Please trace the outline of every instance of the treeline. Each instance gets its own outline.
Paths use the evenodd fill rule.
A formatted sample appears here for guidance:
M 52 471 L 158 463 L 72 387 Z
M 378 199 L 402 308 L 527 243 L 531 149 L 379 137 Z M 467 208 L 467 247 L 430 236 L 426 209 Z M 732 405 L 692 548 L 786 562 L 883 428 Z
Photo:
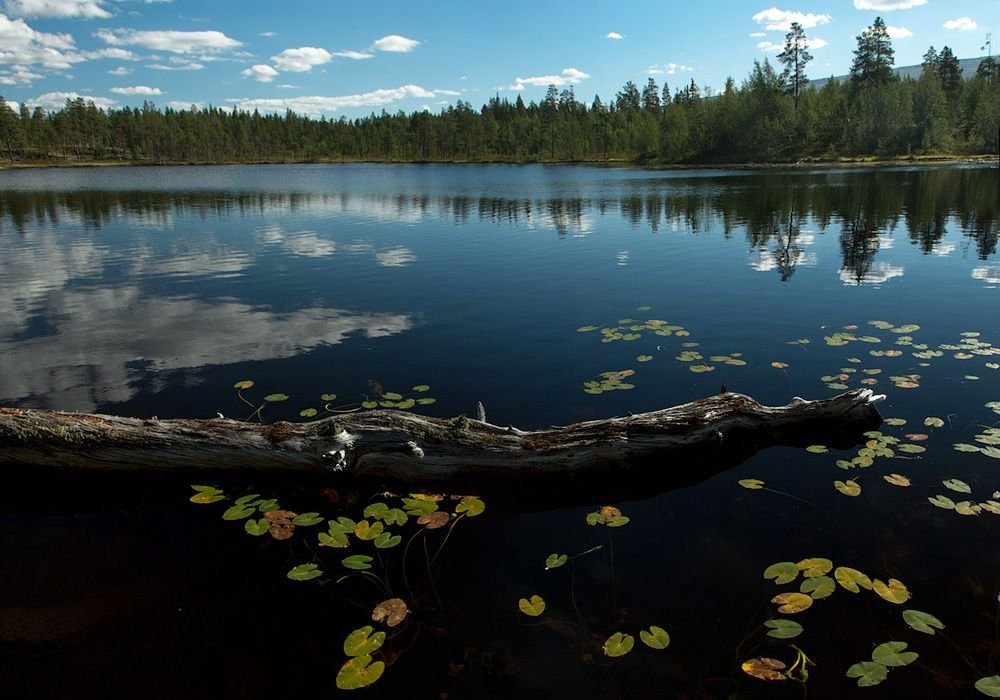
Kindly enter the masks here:
M 641 88 L 630 81 L 607 104 L 597 95 L 589 106 L 577 99 L 572 85 L 563 90 L 551 85 L 540 103 L 495 97 L 479 110 L 462 101 L 437 113 L 383 113 L 356 119 L 311 119 L 289 111 L 282 115 L 215 108 L 180 110 L 156 108 L 153 104 L 104 111 L 78 97 L 54 113 L 22 105 L 16 112 L 0 98 L 0 158 L 14 162 L 81 161 L 173 162 L 354 161 L 626 161 L 660 163 L 777 162 L 856 156 L 896 157 L 925 154 L 980 154 L 1000 151 L 1000 72 L 992 58 L 983 61 L 974 75 L 963 76 L 951 49 L 928 51 L 920 77 L 899 79 L 891 70 L 892 52 L 880 20 L 861 36 L 850 80 L 830 80 L 819 90 L 808 86 L 803 67 L 810 58 L 801 29 L 788 35 L 785 52 L 778 56 L 786 71 L 779 73 L 769 61 L 757 62 L 741 85 L 729 78 L 722 92 L 707 98 L 693 81 L 675 92 L 651 79 Z

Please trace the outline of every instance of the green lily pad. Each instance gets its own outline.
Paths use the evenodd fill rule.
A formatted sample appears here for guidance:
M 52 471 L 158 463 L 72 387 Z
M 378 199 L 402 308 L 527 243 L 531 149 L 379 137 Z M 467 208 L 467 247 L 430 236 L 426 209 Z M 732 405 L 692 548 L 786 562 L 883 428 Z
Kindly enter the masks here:
M 950 490 L 961 493 L 971 494 L 971 487 L 965 482 L 959 479 L 948 479 L 942 482 L 943 485 Z
M 875 593 L 888 602 L 896 604 L 901 604 L 907 601 L 911 596 L 910 592 L 902 582 L 894 578 L 890 578 L 887 584 L 878 579 L 873 580 L 872 589 Z
M 353 534 L 356 527 L 356 522 L 344 516 L 339 516 L 336 521 L 332 520 L 328 520 L 328 528 L 331 532 L 338 531 L 347 534 Z
M 353 570 L 366 570 L 371 568 L 372 557 L 365 555 L 352 555 L 341 560 L 342 565 Z
M 648 362 L 654 359 L 652 355 L 640 355 L 635 358 L 639 362 Z
M 670 638 L 668 633 L 663 628 L 653 625 L 648 630 L 640 630 L 639 636 L 642 642 L 652 649 L 661 650 L 667 648 L 670 643 Z
M 385 531 L 376 537 L 373 542 L 375 547 L 378 549 L 385 549 L 394 547 L 401 543 L 401 535 L 395 535 L 388 531 Z
M 928 497 L 928 501 L 933 505 L 940 508 L 948 510 L 953 510 L 956 504 L 953 500 L 946 496 L 942 495 L 937 495 L 933 497 Z
M 238 520 L 246 518 L 256 512 L 256 508 L 252 506 L 238 505 L 233 505 L 224 512 L 222 516 L 223 520 Z
M 800 570 L 798 566 L 792 562 L 778 562 L 767 567 L 763 573 L 763 577 L 769 580 L 773 579 L 776 584 L 780 585 L 791 582 L 797 578 Z
M 938 618 L 928 613 L 912 609 L 902 611 L 902 616 L 905 623 L 913 629 L 920 632 L 931 635 L 935 634 L 935 629 L 942 630 L 946 627 Z
M 928 427 L 941 428 L 945 425 L 944 420 L 938 417 L 931 416 L 926 418 L 923 422 L 924 425 Z
M 789 639 L 797 637 L 802 633 L 803 629 L 802 625 L 797 622 L 786 619 L 772 619 L 765 621 L 764 626 L 769 628 L 767 635 L 774 638 L 781 639 Z
M 373 661 L 371 655 L 361 655 L 349 659 L 342 667 L 336 677 L 336 687 L 342 690 L 353 690 L 368 687 L 378 680 L 384 674 L 385 666 L 384 661 Z
M 975 682 L 975 688 L 980 692 L 989 697 L 1000 698 L 1000 676 L 995 675 L 993 676 L 983 677 Z
M 394 392 L 386 392 L 383 394 L 383 398 L 390 401 L 399 401 L 403 399 L 403 397 L 401 394 Z
M 810 595 L 815 600 L 825 598 L 833 594 L 836 588 L 835 580 L 827 576 L 819 576 L 821 577 L 809 578 L 804 579 L 800 587 L 800 592 Z
M 307 512 L 299 515 L 292 520 L 293 524 L 297 526 L 302 526 L 304 527 L 313 526 L 323 522 L 324 518 L 315 512 Z
M 474 517 L 483 513 L 485 509 L 485 504 L 480 498 L 474 497 L 464 497 L 455 508 L 455 513 L 464 513 L 469 517 Z
M 851 592 L 858 593 L 860 588 L 864 588 L 867 590 L 872 590 L 872 581 L 867 575 L 851 567 L 841 566 L 834 571 L 834 576 L 837 581 L 842 587 Z
M 366 520 L 361 520 L 356 527 L 354 533 L 360 540 L 365 541 L 373 540 L 383 533 L 384 527 L 382 522 L 377 521 L 370 523 Z
M 878 645 L 872 653 L 872 658 L 874 662 L 879 663 L 887 667 L 899 667 L 908 665 L 918 658 L 918 653 L 910 651 L 904 651 L 908 646 L 906 642 L 892 641 Z
M 374 409 L 378 407 L 378 402 L 374 401 L 367 400 L 362 402 L 361 406 L 366 409 Z
M 603 650 L 606 655 L 610 657 L 619 657 L 623 656 L 631 651 L 634 645 L 634 639 L 631 635 L 620 632 L 616 632 L 609 637 L 605 642 L 603 646 Z
M 367 625 L 351 632 L 345 639 L 343 646 L 344 653 L 349 656 L 356 657 L 370 654 L 379 649 L 383 644 L 387 634 L 383 631 L 375 632 L 371 625 Z
M 829 452 L 828 448 L 823 445 L 812 445 L 805 447 L 806 451 L 815 454 L 824 454 Z
M 318 413 L 317 409 L 313 408 L 308 408 L 300 411 L 300 417 L 308 418 L 316 416 Z
M 844 481 L 836 480 L 834 483 L 836 489 L 841 493 L 847 496 L 855 497 L 861 494 L 861 486 L 856 482 L 852 480 Z
M 260 520 L 249 519 L 245 521 L 244 528 L 247 533 L 254 536 L 261 536 L 268 533 L 270 526 L 270 522 L 265 518 L 258 519 Z
M 233 386 L 234 388 L 240 390 L 252 388 L 254 386 L 254 382 L 251 380 L 243 380 L 236 382 Z
M 290 398 L 287 394 L 279 393 L 275 393 L 264 396 L 264 400 L 268 402 L 282 402 L 287 400 Z
M 400 526 L 405 525 L 408 519 L 408 515 L 404 511 L 397 508 L 392 508 L 385 513 L 381 518 L 387 525 L 391 525 L 395 524 Z
M 757 490 L 763 488 L 765 482 L 761 480 L 757 479 L 742 479 L 737 482 L 742 487 L 751 490 Z
M 418 392 L 422 393 L 428 391 L 430 388 L 430 386 L 425 384 L 419 384 L 412 387 L 412 390 Z
M 308 563 L 296 566 L 289 571 L 286 575 L 289 579 L 297 581 L 305 581 L 317 578 L 324 574 L 315 563 Z
M 329 393 L 325 393 L 320 396 L 321 400 L 325 402 L 329 402 L 333 401 L 337 398 L 336 394 Z
M 363 514 L 365 518 L 380 519 L 389 511 L 389 506 L 383 502 L 374 502 L 365 507 Z
M 558 568 L 564 565 L 568 560 L 568 556 L 564 554 L 557 554 L 553 553 L 546 558 L 545 569 L 548 570 Z
M 318 535 L 318 540 L 321 546 L 325 546 L 333 548 L 348 548 L 349 542 L 347 534 L 340 530 L 332 530 L 328 532 L 320 532 Z
M 877 685 L 887 679 L 887 668 L 883 665 L 870 660 L 856 663 L 849 667 L 846 673 L 847 677 L 857 679 L 857 685 L 861 687 L 869 687 Z
M 530 599 L 524 598 L 519 599 L 518 604 L 520 611 L 526 615 L 536 617 L 542 614 L 545 610 L 546 604 L 543 598 L 535 593 Z
M 803 559 L 797 563 L 796 567 L 803 572 L 803 577 L 810 578 L 824 576 L 833 568 L 833 564 L 831 560 L 819 557 Z

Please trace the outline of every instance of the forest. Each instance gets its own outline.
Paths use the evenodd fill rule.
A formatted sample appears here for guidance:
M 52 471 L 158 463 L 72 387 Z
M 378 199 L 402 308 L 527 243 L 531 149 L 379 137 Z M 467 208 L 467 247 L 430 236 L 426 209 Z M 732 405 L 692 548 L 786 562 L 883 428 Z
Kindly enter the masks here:
M 572 85 L 562 90 L 551 84 L 540 103 L 496 96 L 478 110 L 462 100 L 434 115 L 427 111 L 372 114 L 364 118 L 315 119 L 288 111 L 283 115 L 205 107 L 186 110 L 160 109 L 148 101 L 141 108 L 101 109 L 82 98 L 67 101 L 63 109 L 51 112 L 21 104 L 16 111 L 0 97 L 0 161 L 26 164 L 92 162 L 175 163 L 309 162 L 352 161 L 403 162 L 630 162 L 651 164 L 776 163 L 856 157 L 898 158 L 922 156 L 996 154 L 1000 148 L 1000 69 L 992 56 L 981 61 L 975 74 L 965 76 L 951 48 L 927 49 L 919 78 L 900 77 L 893 71 L 894 51 L 884 22 L 879 17 L 859 37 L 848 79 L 827 81 L 817 90 L 806 73 L 812 59 L 804 29 L 793 23 L 775 63 L 756 61 L 741 85 L 730 77 L 721 91 L 711 92 L 691 82 L 673 91 L 650 77 L 642 87 L 629 80 L 610 101 L 595 96 L 590 105 L 578 100 Z

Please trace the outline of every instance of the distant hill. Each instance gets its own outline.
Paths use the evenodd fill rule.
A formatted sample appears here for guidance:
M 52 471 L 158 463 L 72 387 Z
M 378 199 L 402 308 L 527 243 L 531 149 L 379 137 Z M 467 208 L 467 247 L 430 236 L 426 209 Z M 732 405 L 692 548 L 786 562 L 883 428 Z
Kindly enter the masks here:
M 980 64 L 987 57 L 984 56 L 976 58 L 960 59 L 959 64 L 962 69 L 962 76 L 966 78 L 970 77 L 976 73 Z M 902 78 L 909 77 L 915 79 L 920 76 L 922 69 L 922 64 L 913 65 L 895 68 L 893 72 Z M 849 79 L 849 75 L 843 75 L 830 78 L 823 78 L 810 81 L 809 85 L 819 90 L 831 79 L 840 81 Z

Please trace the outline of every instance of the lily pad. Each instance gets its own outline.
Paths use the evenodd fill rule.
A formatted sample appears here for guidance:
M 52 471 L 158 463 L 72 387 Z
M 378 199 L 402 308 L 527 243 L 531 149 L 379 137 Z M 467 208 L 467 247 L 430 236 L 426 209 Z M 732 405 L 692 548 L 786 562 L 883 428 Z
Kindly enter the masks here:
M 923 423 L 926 426 L 936 428 L 942 428 L 944 425 L 944 420 L 938 417 L 931 416 L 926 418 Z
M 634 646 L 634 636 L 620 632 L 616 632 L 609 637 L 605 642 L 603 646 L 603 650 L 606 655 L 610 657 L 620 657 L 630 652 Z
M 261 536 L 268 533 L 270 526 L 270 522 L 264 518 L 258 519 L 260 520 L 249 519 L 245 521 L 244 528 L 247 533 L 254 536 Z
M 652 649 L 661 650 L 667 648 L 670 643 L 670 639 L 669 635 L 663 628 L 653 625 L 648 630 L 640 630 L 639 635 L 642 642 Z
M 386 633 L 382 631 L 375 632 L 371 625 L 367 625 L 351 632 L 345 639 L 343 646 L 343 650 L 346 655 L 354 657 L 368 655 L 379 649 L 383 644 L 386 638 Z
M 568 557 L 566 554 L 557 554 L 553 553 L 546 558 L 545 569 L 548 570 L 558 568 L 566 564 Z
M 349 659 L 342 667 L 336 677 L 336 686 L 342 690 L 350 690 L 368 687 L 379 679 L 384 674 L 385 666 L 384 661 L 373 661 L 371 655 L 362 655 Z
M 829 452 L 828 448 L 823 445 L 812 445 L 805 447 L 806 451 L 815 454 L 824 454 Z
M 522 613 L 529 616 L 536 617 L 542 614 L 545 610 L 546 604 L 543 598 L 535 593 L 530 599 L 522 598 L 518 600 L 518 606 Z
M 315 563 L 308 563 L 299 565 L 293 568 L 286 574 L 287 578 L 297 581 L 305 581 L 317 578 L 324 574 Z
M 872 658 L 874 662 L 879 663 L 887 667 L 899 667 L 908 665 L 918 658 L 918 653 L 910 651 L 904 651 L 908 646 L 906 642 L 896 641 L 891 641 L 879 645 L 872 651 Z
M 780 671 L 786 668 L 786 664 L 780 660 L 766 657 L 760 657 L 745 661 L 740 665 L 743 672 L 755 678 L 767 681 L 782 681 L 787 679 L 786 675 Z
M 989 697 L 1000 698 L 1000 676 L 995 675 L 981 678 L 975 684 L 975 688 L 980 692 Z
M 965 482 L 959 479 L 948 479 L 942 482 L 943 485 L 950 490 L 961 493 L 971 494 L 971 487 Z
M 872 586 L 875 593 L 888 602 L 895 604 L 901 604 L 910 599 L 911 595 L 905 585 L 900 581 L 894 578 L 890 578 L 887 584 L 878 579 L 874 580 Z
M 307 527 L 316 525 L 324 521 L 324 518 L 315 512 L 307 512 L 299 515 L 292 520 L 294 525 Z
M 847 671 L 846 674 L 849 678 L 856 678 L 858 687 L 869 687 L 877 685 L 887 679 L 887 668 L 882 664 L 872 661 L 864 661 L 853 664 Z
M 742 479 L 738 481 L 739 485 L 745 489 L 754 490 L 763 489 L 765 482 L 761 480 L 757 479 Z
M 373 540 L 374 546 L 378 549 L 386 549 L 394 547 L 401 543 L 402 537 L 399 535 L 395 535 L 388 531 L 384 531 Z
M 931 635 L 935 634 L 935 629 L 942 630 L 946 627 L 938 618 L 928 613 L 912 609 L 902 611 L 902 616 L 905 623 L 913 629 L 920 632 Z
M 797 568 L 803 572 L 803 576 L 807 578 L 820 577 L 825 575 L 833 568 L 833 564 L 831 560 L 819 557 L 803 559 L 796 564 Z
M 947 510 L 954 510 L 956 503 L 951 499 L 944 495 L 937 495 L 933 497 L 928 497 L 928 501 L 935 506 Z
M 909 487 L 911 484 L 910 480 L 906 477 L 899 474 L 893 473 L 883 476 L 884 480 L 893 485 L 901 487 Z
M 860 588 L 868 590 L 872 590 L 872 581 L 867 575 L 851 567 L 841 566 L 834 571 L 834 576 L 838 583 L 845 589 L 853 593 L 858 593 Z
M 397 598 L 392 598 L 381 602 L 373 609 L 372 616 L 372 620 L 376 622 L 383 622 L 390 627 L 394 627 L 398 625 L 402 622 L 409 611 L 404 600 Z
M 789 639 L 797 637 L 802 633 L 803 629 L 802 625 L 792 620 L 778 618 L 765 621 L 763 625 L 769 629 L 767 635 L 774 638 L 781 639 Z
M 776 595 L 770 601 L 779 605 L 778 611 L 787 614 L 795 614 L 803 611 L 811 607 L 813 600 L 812 596 L 797 592 L 787 592 Z
M 836 489 L 841 493 L 847 496 L 855 497 L 861 494 L 861 488 L 859 484 L 853 480 L 844 481 L 836 480 L 834 483 Z
M 299 416 L 305 418 L 315 417 L 318 413 L 317 409 L 313 408 L 308 408 L 300 411 Z
M 485 503 L 479 498 L 470 496 L 462 499 L 455 509 L 455 513 L 464 513 L 469 517 L 474 517 L 483 513 L 485 509 Z
M 233 386 L 234 388 L 240 390 L 252 388 L 254 386 L 254 382 L 251 380 L 243 380 L 236 382 Z
M 791 582 L 797 578 L 800 570 L 796 564 L 792 562 L 781 562 L 770 565 L 766 568 L 763 574 L 764 579 L 773 580 L 776 584 L 780 585 Z
M 275 393 L 264 396 L 264 400 L 268 402 L 282 402 L 287 400 L 290 398 L 287 394 L 279 393 Z
M 834 579 L 827 576 L 820 576 L 813 578 L 808 578 L 804 579 L 800 587 L 800 591 L 816 600 L 828 597 L 834 593 L 836 586 Z
M 352 555 L 341 560 L 342 565 L 353 570 L 366 570 L 371 568 L 372 557 L 365 555 Z
M 222 516 L 223 520 L 238 520 L 246 518 L 258 510 L 253 506 L 233 505 L 224 512 Z

